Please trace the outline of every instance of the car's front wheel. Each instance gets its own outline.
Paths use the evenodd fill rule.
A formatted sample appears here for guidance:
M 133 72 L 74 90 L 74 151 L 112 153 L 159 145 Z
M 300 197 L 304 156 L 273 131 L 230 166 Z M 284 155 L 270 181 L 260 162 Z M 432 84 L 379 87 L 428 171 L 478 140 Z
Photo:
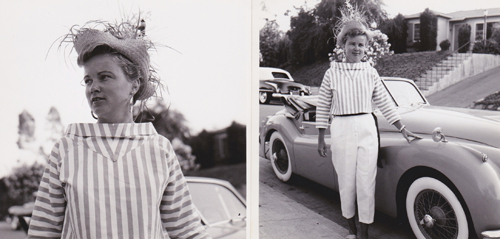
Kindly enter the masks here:
M 261 104 L 265 104 L 269 103 L 269 102 L 271 98 L 271 93 L 267 92 L 264 92 L 260 91 L 259 94 L 259 101 Z
M 278 132 L 274 132 L 271 136 L 270 141 L 270 158 L 273 170 L 275 174 L 281 181 L 286 182 L 291 178 L 292 172 L 291 162 L 287 147 L 283 138 Z
M 440 181 L 434 178 L 428 177 L 423 177 L 414 181 L 411 185 L 408 191 L 406 201 L 406 209 L 409 222 L 414 234 L 418 238 L 458 238 L 456 239 L 468 238 L 468 224 L 466 215 L 462 206 L 457 197 L 450 188 Z

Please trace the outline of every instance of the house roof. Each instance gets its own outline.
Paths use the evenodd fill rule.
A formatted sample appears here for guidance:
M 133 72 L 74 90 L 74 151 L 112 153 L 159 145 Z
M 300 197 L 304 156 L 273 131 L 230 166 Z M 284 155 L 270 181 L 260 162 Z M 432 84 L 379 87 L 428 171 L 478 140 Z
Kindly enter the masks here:
M 491 8 L 487 9 L 478 9 L 474 10 L 462 11 L 453 12 L 448 14 L 452 17 L 449 21 L 459 21 L 472 18 L 483 18 L 484 16 L 484 11 L 487 10 L 488 12 L 487 16 L 500 16 L 500 8 Z
M 484 10 L 488 10 L 488 16 L 500 16 L 500 8 L 491 8 L 487 9 L 480 9 L 472 10 L 458 11 L 450 13 L 442 13 L 437 11 L 431 10 L 429 10 L 437 16 L 439 16 L 450 19 L 448 20 L 450 21 L 459 21 L 472 18 L 483 18 L 484 16 Z M 405 15 L 405 18 L 408 19 L 419 18 L 421 13 L 422 12 L 418 13 L 417 13 L 409 15 Z
M 453 18 L 447 14 L 432 10 L 430 10 L 434 15 L 443 17 L 447 18 L 451 18 L 449 19 Z M 420 18 L 420 15 L 423 13 L 421 12 L 419 13 L 417 13 L 409 15 L 408 15 L 403 16 L 407 19 Z

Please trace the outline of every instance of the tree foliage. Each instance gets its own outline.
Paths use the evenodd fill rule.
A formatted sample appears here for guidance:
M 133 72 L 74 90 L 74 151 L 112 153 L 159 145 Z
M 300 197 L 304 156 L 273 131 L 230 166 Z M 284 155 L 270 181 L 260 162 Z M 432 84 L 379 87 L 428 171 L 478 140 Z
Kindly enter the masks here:
M 45 165 L 40 163 L 34 163 L 36 164 L 28 165 L 24 164 L 14 169 L 12 174 L 5 179 L 5 183 L 8 189 L 7 195 L 14 201 L 19 205 L 21 205 L 27 202 L 34 201 L 33 193 L 37 191 L 44 171 Z
M 183 114 L 174 109 L 170 109 L 164 101 L 160 99 L 157 99 L 150 102 L 149 106 L 138 112 L 139 108 L 135 108 L 136 122 L 151 122 L 159 134 L 164 136 L 171 141 L 174 150 L 180 165 L 184 171 L 197 169 L 199 167 L 195 163 L 196 158 L 192 153 L 191 147 L 185 143 L 190 137 L 190 131 Z
M 297 66 L 310 64 L 319 61 L 328 59 L 328 54 L 331 53 L 335 46 L 334 27 L 341 16 L 340 9 L 345 6 L 345 0 L 323 0 L 310 10 L 303 7 L 296 8 L 298 14 L 290 18 L 290 30 L 282 37 L 278 41 L 270 39 L 276 39 L 274 23 L 267 24 L 260 32 L 261 40 L 261 65 L 280 66 L 286 65 Z M 364 11 L 367 21 L 378 25 L 387 18 L 387 14 L 381 8 L 382 4 L 382 0 L 351 0 L 351 4 L 357 6 Z M 275 49 L 270 49 L 271 45 Z
M 420 51 L 435 51 L 437 46 L 437 18 L 435 14 L 428 8 L 426 8 L 424 12 L 420 15 L 420 37 L 421 41 L 420 46 Z
M 281 38 L 282 33 L 278 30 L 278 25 L 275 20 L 266 20 L 265 26 L 260 30 L 259 35 L 259 47 L 261 55 L 260 66 L 278 66 L 280 63 L 279 54 Z
M 469 50 L 470 42 L 471 30 L 471 26 L 468 24 L 462 24 L 464 25 L 460 26 L 458 36 L 458 48 L 459 46 L 458 52 L 463 53 L 467 52 Z
M 406 43 L 408 35 L 408 29 L 407 22 L 405 18 L 402 14 L 398 14 L 395 18 L 384 21 L 380 27 L 380 30 L 388 36 L 388 41 L 391 45 L 391 50 L 395 53 L 402 53 L 407 52 Z

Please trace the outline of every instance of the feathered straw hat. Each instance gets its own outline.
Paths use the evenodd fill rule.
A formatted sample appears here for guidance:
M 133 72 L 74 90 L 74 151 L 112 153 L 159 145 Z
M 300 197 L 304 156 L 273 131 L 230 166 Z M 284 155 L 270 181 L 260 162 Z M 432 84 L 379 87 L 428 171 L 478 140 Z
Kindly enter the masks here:
M 359 21 L 355 20 L 351 20 L 351 21 L 346 22 L 337 35 L 336 40 L 337 47 L 342 47 L 342 43 L 343 44 L 342 40 L 347 32 L 352 29 L 357 29 L 362 32 L 364 32 L 364 35 L 366 35 L 368 41 L 373 38 L 374 34 L 373 31 L 369 30 L 364 24 Z
M 356 6 L 351 5 L 349 0 L 346 0 L 346 6 L 340 9 L 341 15 L 335 26 L 334 33 L 336 36 L 336 44 L 339 48 L 343 47 L 342 44 L 342 39 L 349 30 L 353 29 L 357 29 L 365 33 L 368 41 L 373 38 L 374 34 L 367 26 L 368 26 L 364 11 Z
M 140 72 L 140 81 L 141 85 L 135 97 L 135 100 L 143 100 L 147 99 L 155 94 L 156 90 L 160 83 L 159 80 L 150 64 L 150 58 L 148 50 L 154 47 L 153 43 L 149 40 L 145 38 L 145 20 L 138 21 L 130 20 L 117 24 L 111 24 L 106 22 L 96 21 L 89 22 L 79 29 L 72 27 L 69 33 L 64 40 L 72 41 L 74 48 L 78 55 L 77 62 L 78 66 L 83 66 L 85 58 L 99 46 L 107 46 L 127 58 L 139 68 Z M 93 23 L 95 27 L 87 27 Z M 99 27 L 104 27 L 103 30 L 96 29 Z

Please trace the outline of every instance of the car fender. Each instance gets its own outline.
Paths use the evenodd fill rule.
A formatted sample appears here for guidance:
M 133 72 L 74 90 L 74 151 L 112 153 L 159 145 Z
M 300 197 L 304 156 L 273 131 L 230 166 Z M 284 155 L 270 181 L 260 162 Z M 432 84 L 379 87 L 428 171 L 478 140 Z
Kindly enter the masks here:
M 409 144 L 396 132 L 393 137 L 388 137 L 384 140 L 380 156 L 383 168 L 378 171 L 377 183 L 384 179 L 384 185 L 378 185 L 376 192 L 376 200 L 381 200 L 376 204 L 378 209 L 392 216 L 397 216 L 396 206 L 389 207 L 386 205 L 396 205 L 397 195 L 396 189 L 402 190 L 403 198 L 399 198 L 399 203 L 405 203 L 406 190 L 413 180 L 419 177 L 426 176 L 444 177 L 443 181 L 450 180 L 445 183 L 456 193 L 473 222 L 475 231 L 479 233 L 486 229 L 498 229 L 500 225 L 500 181 L 498 166 L 491 162 L 483 162 L 481 153 L 460 143 L 448 142 L 435 142 L 428 136 Z M 386 197 L 390 194 L 394 197 Z
M 261 155 L 265 156 L 265 158 L 269 159 L 269 156 L 267 152 L 269 145 L 269 141 L 272 133 L 277 132 L 281 134 L 289 151 L 288 154 L 291 160 L 292 172 L 296 171 L 295 163 L 293 159 L 295 159 L 294 150 L 294 145 L 293 143 L 300 133 L 298 131 L 292 119 L 287 118 L 284 114 L 279 114 L 271 117 L 266 121 L 262 127 L 264 133 L 261 137 Z

